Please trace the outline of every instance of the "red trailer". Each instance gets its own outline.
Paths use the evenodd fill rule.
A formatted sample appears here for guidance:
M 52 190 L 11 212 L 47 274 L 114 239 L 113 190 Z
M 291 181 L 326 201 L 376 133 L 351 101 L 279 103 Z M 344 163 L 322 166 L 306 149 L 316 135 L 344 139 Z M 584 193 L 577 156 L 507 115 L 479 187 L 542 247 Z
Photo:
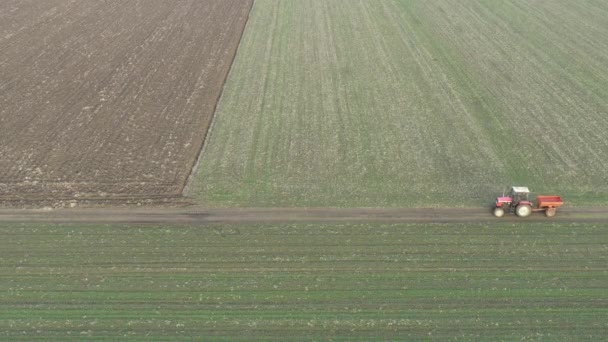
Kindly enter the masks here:
M 537 196 L 537 208 L 533 209 L 536 211 L 545 211 L 546 216 L 551 217 L 555 216 L 557 208 L 561 207 L 564 203 L 562 197 L 558 196 Z
M 511 188 L 510 196 L 501 196 L 496 199 L 494 210 L 494 214 L 496 217 L 500 217 L 504 216 L 505 212 L 515 213 L 518 217 L 528 217 L 532 212 L 539 211 L 544 211 L 547 217 L 551 217 L 555 216 L 557 209 L 564 204 L 562 197 L 553 195 L 549 196 L 537 196 L 537 205 L 535 206 L 528 198 L 530 192 L 527 187 L 514 187 Z

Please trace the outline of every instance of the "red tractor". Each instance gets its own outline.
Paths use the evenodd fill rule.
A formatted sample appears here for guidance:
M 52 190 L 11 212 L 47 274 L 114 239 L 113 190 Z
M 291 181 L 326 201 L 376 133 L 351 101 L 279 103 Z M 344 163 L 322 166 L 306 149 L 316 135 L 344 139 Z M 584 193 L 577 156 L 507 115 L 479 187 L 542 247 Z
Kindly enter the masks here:
M 529 216 L 536 211 L 544 211 L 547 217 L 551 217 L 555 216 L 558 207 L 562 206 L 564 202 L 560 196 L 537 196 L 537 204 L 535 207 L 529 199 L 530 190 L 526 187 L 522 187 L 512 186 L 509 196 L 504 196 L 496 198 L 495 206 L 493 212 L 495 217 L 500 217 L 504 216 L 505 212 L 514 213 L 520 217 L 525 217 Z

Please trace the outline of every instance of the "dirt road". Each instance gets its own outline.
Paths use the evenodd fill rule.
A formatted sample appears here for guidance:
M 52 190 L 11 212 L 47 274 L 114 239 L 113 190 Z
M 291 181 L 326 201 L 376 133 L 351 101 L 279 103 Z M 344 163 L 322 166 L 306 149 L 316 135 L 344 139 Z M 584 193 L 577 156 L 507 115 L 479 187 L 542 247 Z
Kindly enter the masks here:
M 604 223 L 608 222 L 608 207 L 566 208 L 559 211 L 556 217 L 549 219 L 539 212 L 524 220 L 514 216 L 509 216 L 499 219 L 493 217 L 488 208 L 443 208 L 439 209 L 403 208 L 253 208 L 209 209 L 190 207 L 188 208 L 153 208 L 131 209 L 68 209 L 26 210 L 0 209 L 0 222 L 28 223 L 33 222 L 59 223 L 158 224 L 210 224 L 215 223 L 240 224 L 291 222 L 387 222 L 422 223 L 476 223 L 509 222 L 517 223 L 528 222 L 577 222 Z

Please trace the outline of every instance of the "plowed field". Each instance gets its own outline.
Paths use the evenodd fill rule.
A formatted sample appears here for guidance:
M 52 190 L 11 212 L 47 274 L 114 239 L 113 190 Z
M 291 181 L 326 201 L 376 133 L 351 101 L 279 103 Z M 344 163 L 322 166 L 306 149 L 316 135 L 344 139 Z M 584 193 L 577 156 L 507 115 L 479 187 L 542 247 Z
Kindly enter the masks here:
M 172 197 L 180 194 L 198 155 L 251 8 L 252 0 L 190 0 L 176 1 L 154 0 L 102 1 L 34 0 L 0 1 L 0 201 L 73 198 Z

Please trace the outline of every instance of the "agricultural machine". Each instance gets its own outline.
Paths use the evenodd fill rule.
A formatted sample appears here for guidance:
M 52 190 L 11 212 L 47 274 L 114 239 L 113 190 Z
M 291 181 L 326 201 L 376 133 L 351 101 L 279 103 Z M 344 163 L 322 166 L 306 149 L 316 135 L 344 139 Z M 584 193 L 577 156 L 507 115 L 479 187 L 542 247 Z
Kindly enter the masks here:
M 530 190 L 526 187 L 513 186 L 508 196 L 504 195 L 496 199 L 494 210 L 493 212 L 495 217 L 502 217 L 506 213 L 514 213 L 520 217 L 526 217 L 532 214 L 532 212 L 544 211 L 547 217 L 551 217 L 555 216 L 557 209 L 565 203 L 560 196 L 536 196 L 537 205 L 535 207 L 529 199 Z

